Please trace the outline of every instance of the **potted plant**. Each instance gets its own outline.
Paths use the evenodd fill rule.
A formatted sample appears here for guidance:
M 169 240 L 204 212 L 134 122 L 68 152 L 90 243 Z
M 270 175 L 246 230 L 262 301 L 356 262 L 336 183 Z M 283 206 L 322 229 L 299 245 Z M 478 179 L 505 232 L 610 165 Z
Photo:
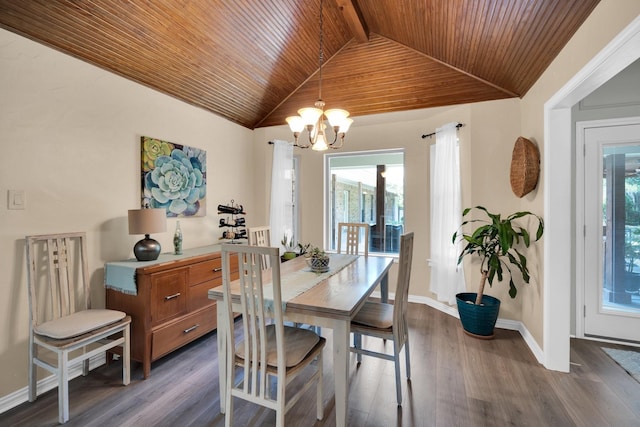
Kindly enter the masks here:
M 534 242 L 539 240 L 543 234 L 544 226 L 542 218 L 528 211 L 514 213 L 504 218 L 499 214 L 490 213 L 487 209 L 481 206 L 464 209 L 463 218 L 472 211 L 479 211 L 485 214 L 489 219 L 476 219 L 463 221 L 459 230 L 454 233 L 452 239 L 454 243 L 459 239 L 466 243 L 458 258 L 459 265 L 466 255 L 474 255 L 480 259 L 480 266 L 481 278 L 477 293 L 461 293 L 456 295 L 457 304 L 460 317 L 465 332 L 477 337 L 488 338 L 493 337 L 493 331 L 498 315 L 500 302 L 497 298 L 483 294 L 486 281 L 492 286 L 493 280 L 502 281 L 506 273 L 509 277 L 509 294 L 511 298 L 515 298 L 517 294 L 517 289 L 513 280 L 512 267 L 520 272 L 525 283 L 529 283 L 530 279 L 526 256 L 521 253 L 516 247 L 521 244 L 528 249 L 531 242 L 530 234 L 526 229 L 515 224 L 515 220 L 531 216 L 537 220 L 538 224 Z M 470 234 L 464 234 L 461 230 L 465 225 L 476 222 L 483 223 Z
M 306 253 L 307 262 L 310 267 L 312 271 L 320 273 L 325 272 L 329 270 L 329 255 L 323 250 L 317 247 L 313 247 Z
M 295 249 L 298 245 L 294 242 L 293 237 L 288 237 L 286 233 L 281 241 L 282 246 L 286 249 L 282 256 L 283 260 L 289 260 L 297 257 L 299 255 L 295 251 Z

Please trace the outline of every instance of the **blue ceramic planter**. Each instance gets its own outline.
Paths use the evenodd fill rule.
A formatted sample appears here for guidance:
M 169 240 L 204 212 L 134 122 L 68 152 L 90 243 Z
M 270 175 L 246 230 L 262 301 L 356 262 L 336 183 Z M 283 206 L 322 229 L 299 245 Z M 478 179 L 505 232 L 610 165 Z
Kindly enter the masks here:
M 499 314 L 500 302 L 497 298 L 487 295 L 483 295 L 481 305 L 474 305 L 477 293 L 458 293 L 456 298 L 460 319 L 464 330 L 470 335 L 481 338 L 492 338 L 494 334 L 494 328 Z

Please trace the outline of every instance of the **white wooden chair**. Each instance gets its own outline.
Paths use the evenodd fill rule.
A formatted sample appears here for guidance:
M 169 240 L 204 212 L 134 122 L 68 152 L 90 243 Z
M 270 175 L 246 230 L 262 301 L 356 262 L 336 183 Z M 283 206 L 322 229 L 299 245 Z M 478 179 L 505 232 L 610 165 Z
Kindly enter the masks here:
M 250 227 L 248 230 L 248 241 L 249 245 L 253 246 L 266 247 L 271 247 L 270 230 L 270 226 L 261 226 L 257 227 Z M 262 268 L 266 269 L 270 268 L 269 258 L 266 256 L 262 256 Z
M 369 232 L 370 228 L 369 224 L 363 223 L 338 223 L 338 233 L 337 252 L 342 254 L 342 240 L 343 231 L 346 235 L 346 246 L 345 253 L 348 254 L 356 254 L 355 255 L 363 253 L 366 258 L 368 256 L 369 238 Z M 361 231 L 364 235 L 364 249 L 361 251 L 360 239 Z
M 83 375 L 88 375 L 90 358 L 118 346 L 122 346 L 123 376 L 123 385 L 130 383 L 130 356 L 129 343 L 131 317 L 120 311 L 91 308 L 86 239 L 85 232 L 59 234 L 26 236 L 26 252 L 30 315 L 29 352 L 29 401 L 33 402 L 37 397 L 37 367 L 43 368 L 57 376 L 58 392 L 59 423 L 66 423 L 69 418 L 68 385 L 71 368 L 81 361 Z M 42 348 L 55 353 L 57 360 L 48 351 L 38 352 Z
M 376 357 L 394 361 L 395 365 L 396 388 L 398 405 L 402 404 L 402 389 L 400 379 L 400 352 L 404 347 L 406 362 L 406 375 L 410 380 L 410 355 L 407 319 L 408 293 L 411 271 L 413 248 L 413 232 L 401 236 L 398 279 L 394 303 L 390 304 L 367 301 L 351 322 L 351 330 L 354 334 L 354 346 L 350 350 L 357 354 L 357 360 L 360 364 L 363 355 Z M 393 340 L 394 346 L 393 355 L 369 350 L 362 348 L 362 335 L 370 336 L 389 340 Z
M 306 329 L 284 326 L 281 296 L 279 248 L 222 244 L 223 300 L 228 314 L 225 324 L 227 340 L 226 347 L 227 378 L 226 389 L 220 391 L 226 393 L 225 415 L 225 426 L 232 426 L 234 396 L 276 411 L 276 426 L 283 427 L 286 413 L 313 384 L 317 382 L 317 420 L 323 419 L 322 392 L 322 351 L 325 345 L 325 339 Z M 240 305 L 241 321 L 244 340 L 237 344 L 235 340 L 230 273 L 230 256 L 238 256 Z M 294 395 L 286 397 L 286 387 L 306 366 L 315 365 L 315 371 L 297 389 Z M 269 257 L 272 269 L 262 270 L 260 259 L 263 255 Z M 275 397 L 273 392 L 269 378 L 276 378 Z M 263 282 L 271 282 L 267 291 Z

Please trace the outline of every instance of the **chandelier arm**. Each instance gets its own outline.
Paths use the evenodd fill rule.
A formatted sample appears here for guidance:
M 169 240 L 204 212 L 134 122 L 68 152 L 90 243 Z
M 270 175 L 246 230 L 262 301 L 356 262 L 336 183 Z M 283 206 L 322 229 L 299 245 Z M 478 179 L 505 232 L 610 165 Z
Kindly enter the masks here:
M 344 133 L 340 133 L 339 138 L 339 144 L 330 144 L 329 147 L 333 149 L 339 149 L 343 147 L 344 139 Z
M 336 143 L 338 138 L 338 131 L 339 127 L 338 126 L 334 126 L 332 127 L 334 132 L 334 137 L 333 141 L 329 144 L 328 145 L 333 148 L 333 147 Z
M 297 147 L 304 149 L 310 148 L 311 145 L 307 143 L 308 144 L 301 144 L 298 142 L 299 143 L 295 146 L 299 146 Z

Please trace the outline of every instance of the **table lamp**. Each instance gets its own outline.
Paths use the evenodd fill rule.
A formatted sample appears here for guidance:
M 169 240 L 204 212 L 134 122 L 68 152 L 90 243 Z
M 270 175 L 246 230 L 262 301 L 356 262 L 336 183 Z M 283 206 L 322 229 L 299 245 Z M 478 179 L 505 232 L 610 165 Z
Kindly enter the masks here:
M 133 249 L 134 255 L 138 261 L 151 261 L 157 259 L 161 251 L 161 245 L 155 240 L 150 238 L 150 233 L 157 233 L 166 231 L 166 210 L 161 208 L 156 209 L 137 209 L 128 211 L 129 235 L 141 234 L 145 235 L 144 239 L 137 242 Z

